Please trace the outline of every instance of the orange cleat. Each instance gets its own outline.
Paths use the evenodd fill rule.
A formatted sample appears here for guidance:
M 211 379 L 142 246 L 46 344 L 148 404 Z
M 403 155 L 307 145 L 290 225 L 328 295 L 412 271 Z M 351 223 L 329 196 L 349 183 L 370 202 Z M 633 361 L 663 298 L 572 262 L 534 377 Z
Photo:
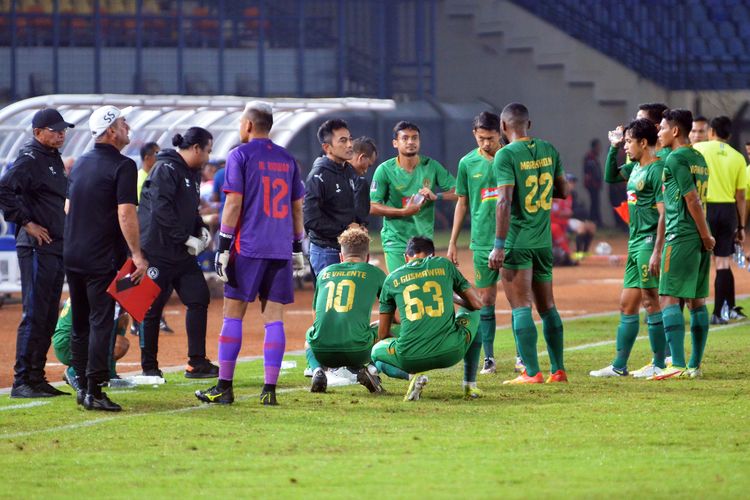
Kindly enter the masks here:
M 519 376 L 511 380 L 507 380 L 503 382 L 504 385 L 533 384 L 540 384 L 544 383 L 543 375 L 539 372 L 533 376 L 528 376 L 525 369 Z
M 568 379 L 565 371 L 559 370 L 550 374 L 545 383 L 567 383 Z

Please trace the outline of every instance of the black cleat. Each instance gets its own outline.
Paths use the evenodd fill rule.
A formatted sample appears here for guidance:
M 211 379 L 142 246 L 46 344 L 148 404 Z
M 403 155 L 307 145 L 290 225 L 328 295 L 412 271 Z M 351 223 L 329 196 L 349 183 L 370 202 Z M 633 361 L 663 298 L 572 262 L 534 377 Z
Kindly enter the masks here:
M 86 395 L 83 401 L 83 405 L 86 410 L 92 410 L 114 412 L 118 412 L 122 410 L 122 408 L 119 404 L 112 402 L 103 391 L 100 398 L 96 398 L 91 394 L 86 394 Z
M 74 371 L 72 367 L 68 367 L 64 372 L 62 377 L 63 381 L 67 383 L 74 391 L 78 391 L 80 389 L 80 385 Z
M 201 379 L 210 378 L 217 378 L 219 374 L 219 367 L 211 363 L 208 359 L 205 358 L 194 365 L 190 362 L 187 364 L 184 375 L 187 378 Z
M 732 320 L 742 320 L 747 319 L 747 315 L 743 312 L 743 307 L 739 306 L 734 306 L 736 307 L 731 308 L 729 312 L 729 319 Z
M 22 384 L 12 388 L 10 394 L 10 398 L 42 398 L 53 397 L 53 395 L 47 392 L 40 390 L 36 386 L 32 386 L 28 384 Z
M 204 391 L 196 390 L 194 395 L 201 401 L 206 403 L 225 404 L 232 404 L 234 401 L 233 389 L 231 385 L 227 389 L 221 390 L 217 386 L 213 386 Z
M 310 392 L 315 393 L 325 393 L 327 388 L 327 378 L 325 372 L 322 368 L 318 368 L 314 370 L 311 383 Z
M 260 395 L 260 402 L 262 405 L 273 406 L 279 405 L 278 404 L 275 391 L 271 391 L 263 390 Z
M 54 387 L 47 382 L 43 381 L 35 385 L 35 389 L 39 391 L 44 392 L 54 397 L 57 396 L 70 395 L 70 393 L 62 391 Z
M 162 332 L 169 333 L 169 334 L 174 333 L 174 331 L 167 323 L 164 317 L 162 316 L 160 320 L 159 326 L 159 330 Z
M 357 382 L 359 383 L 368 389 L 370 393 L 381 393 L 385 392 L 381 384 L 381 380 L 374 365 L 370 364 L 365 367 L 363 367 L 357 371 Z
M 138 337 L 140 334 L 140 325 L 137 321 L 133 321 L 130 326 L 130 333 L 135 336 Z
M 80 388 L 76 390 L 76 399 L 77 405 L 83 406 L 86 395 L 86 391 L 83 389 L 81 389 Z

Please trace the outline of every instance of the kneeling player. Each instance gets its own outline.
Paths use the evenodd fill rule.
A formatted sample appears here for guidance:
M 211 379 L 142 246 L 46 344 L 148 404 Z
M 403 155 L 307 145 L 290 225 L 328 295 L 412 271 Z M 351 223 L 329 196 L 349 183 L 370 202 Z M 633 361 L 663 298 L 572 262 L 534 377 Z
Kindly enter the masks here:
M 472 313 L 464 309 L 455 315 L 452 300 L 455 291 L 457 295 L 456 302 L 472 311 L 480 310 L 482 304 L 476 291 L 448 259 L 434 256 L 434 243 L 427 237 L 415 237 L 408 240 L 405 257 L 408 264 L 397 269 L 386 278 L 380 297 L 380 320 L 378 334 L 380 341 L 372 348 L 372 359 L 379 370 L 392 377 L 412 380 L 404 400 L 418 400 L 428 379 L 422 372 L 453 366 L 464 358 L 464 393 L 467 398 L 481 397 L 481 391 L 475 386 L 482 340 L 477 336 L 478 312 Z M 396 308 L 401 319 L 400 337 L 387 339 Z
M 358 227 L 345 230 L 338 238 L 341 249 L 341 263 L 328 266 L 318 274 L 314 299 L 314 324 L 306 333 L 307 346 L 306 351 L 309 366 L 313 371 L 311 392 L 326 392 L 327 378 L 321 365 L 332 368 L 353 367 L 357 374 L 357 381 L 373 393 L 382 391 L 376 368 L 370 363 L 370 353 L 377 335 L 376 327 L 370 325 L 370 316 L 373 304 L 380 294 L 386 276 L 382 270 L 368 263 L 370 238 L 365 230 Z

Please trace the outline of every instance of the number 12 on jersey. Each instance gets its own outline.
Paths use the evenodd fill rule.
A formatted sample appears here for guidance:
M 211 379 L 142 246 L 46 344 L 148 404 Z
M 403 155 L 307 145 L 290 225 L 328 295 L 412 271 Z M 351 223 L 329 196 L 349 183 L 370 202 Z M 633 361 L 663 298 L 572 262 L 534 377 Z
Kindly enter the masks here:
M 272 180 L 269 176 L 262 176 L 263 196 L 263 209 L 266 216 L 281 219 L 287 217 L 289 210 L 288 204 L 284 203 L 288 193 L 288 185 L 285 179 L 281 178 L 276 178 Z

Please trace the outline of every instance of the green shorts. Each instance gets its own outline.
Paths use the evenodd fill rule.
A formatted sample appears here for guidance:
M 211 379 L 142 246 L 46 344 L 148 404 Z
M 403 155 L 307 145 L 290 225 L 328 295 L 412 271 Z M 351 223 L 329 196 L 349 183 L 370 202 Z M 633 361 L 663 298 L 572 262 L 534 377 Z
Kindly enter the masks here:
M 649 262 L 654 249 L 647 249 L 633 250 L 628 252 L 623 282 L 623 288 L 655 289 L 659 287 L 659 278 L 649 273 Z
M 318 346 L 315 340 L 311 340 L 311 336 L 313 332 L 313 327 L 309 328 L 306 333 L 306 339 L 316 358 L 320 364 L 329 368 L 336 368 L 346 366 L 363 366 L 369 363 L 372 346 L 377 338 L 377 326 L 371 326 L 367 333 L 371 343 L 363 349 L 360 342 L 355 345 L 349 345 L 343 344 L 335 350 L 329 345 L 322 348 Z
M 659 284 L 659 295 L 690 299 L 707 297 L 709 293 L 710 265 L 711 253 L 704 250 L 700 239 L 685 241 L 678 241 L 666 243 L 663 250 L 661 266 L 661 276 Z
M 463 359 L 477 333 L 477 329 L 479 322 L 479 311 L 463 311 L 456 315 L 455 328 L 433 352 L 422 353 L 417 357 L 404 357 L 399 352 L 398 338 L 391 338 L 378 342 L 372 349 L 371 357 L 373 361 L 379 361 L 399 368 L 411 374 L 436 369 L 451 367 Z
M 547 282 L 552 281 L 553 255 L 551 246 L 550 248 L 537 248 L 533 249 L 513 248 L 505 248 L 505 259 L 503 263 L 503 268 L 515 270 L 533 269 L 532 281 L 537 282 Z
M 488 268 L 488 261 L 490 250 L 477 250 L 473 252 L 473 262 L 475 274 L 475 288 L 487 288 L 497 283 L 499 279 L 499 271 Z
M 405 258 L 404 251 L 385 251 L 384 254 L 386 262 L 387 272 L 390 273 L 394 271 L 398 268 L 406 264 Z

